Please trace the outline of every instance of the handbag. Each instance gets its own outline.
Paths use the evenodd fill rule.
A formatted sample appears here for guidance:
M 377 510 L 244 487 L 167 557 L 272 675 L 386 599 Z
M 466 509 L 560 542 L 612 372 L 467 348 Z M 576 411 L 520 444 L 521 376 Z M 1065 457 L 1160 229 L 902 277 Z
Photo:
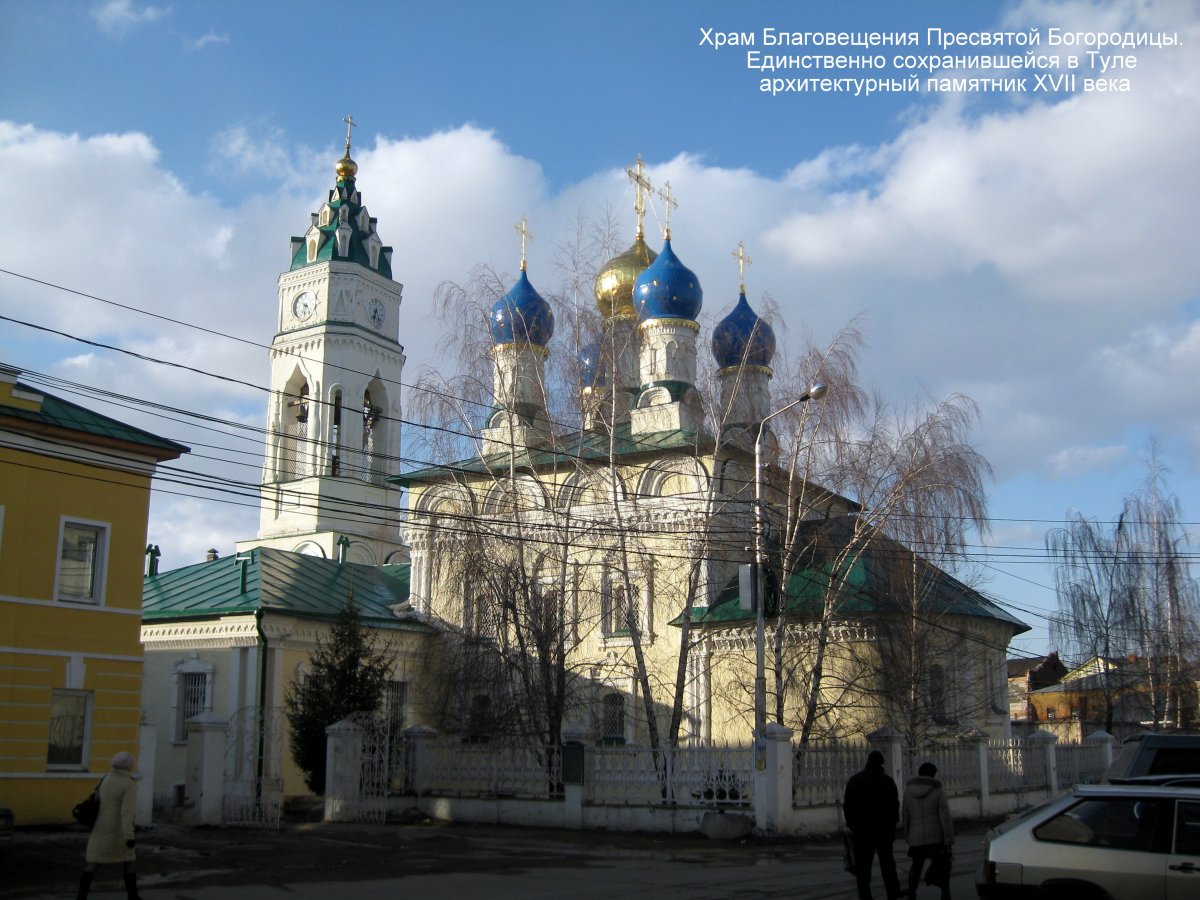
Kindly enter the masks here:
M 843 862 L 845 871 L 852 874 L 857 874 L 857 868 L 852 837 L 849 831 L 842 831 L 843 845 Z
M 948 885 L 951 874 L 953 856 L 949 845 L 943 845 L 931 858 L 925 878 L 926 885 L 940 887 Z
M 72 815 L 77 822 L 89 828 L 93 827 L 98 817 L 100 802 L 98 792 L 103 781 L 103 777 L 86 799 L 75 805 L 72 811 Z

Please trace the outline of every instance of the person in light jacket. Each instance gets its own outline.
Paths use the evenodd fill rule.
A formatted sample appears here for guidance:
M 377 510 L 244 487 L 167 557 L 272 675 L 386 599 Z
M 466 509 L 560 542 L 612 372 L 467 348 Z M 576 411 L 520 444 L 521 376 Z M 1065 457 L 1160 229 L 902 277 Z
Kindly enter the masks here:
M 948 853 L 954 839 L 952 819 L 941 781 L 935 777 L 937 769 L 933 763 L 927 762 L 919 766 L 918 775 L 907 782 L 901 806 L 901 828 L 910 847 L 908 855 L 913 859 L 909 875 L 909 898 L 915 898 L 921 878 L 922 869 L 926 860 L 931 860 Z M 948 877 L 939 884 L 942 900 L 950 900 Z
M 134 756 L 126 752 L 120 752 L 111 759 L 111 770 L 102 780 L 98 788 L 99 812 L 87 844 L 84 870 L 81 876 L 77 898 L 83 900 L 88 897 L 97 864 L 121 863 L 128 900 L 140 900 L 136 882 L 135 861 L 134 814 L 136 803 L 136 784 L 132 775 L 135 764 Z

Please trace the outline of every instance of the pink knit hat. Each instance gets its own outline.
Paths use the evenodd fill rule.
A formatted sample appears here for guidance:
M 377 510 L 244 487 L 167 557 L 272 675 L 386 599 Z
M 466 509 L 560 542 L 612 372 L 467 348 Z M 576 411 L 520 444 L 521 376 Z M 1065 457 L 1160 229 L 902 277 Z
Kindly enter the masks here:
M 114 769 L 133 770 L 135 763 L 135 758 L 128 752 L 123 751 L 114 755 L 111 761 L 111 767 Z

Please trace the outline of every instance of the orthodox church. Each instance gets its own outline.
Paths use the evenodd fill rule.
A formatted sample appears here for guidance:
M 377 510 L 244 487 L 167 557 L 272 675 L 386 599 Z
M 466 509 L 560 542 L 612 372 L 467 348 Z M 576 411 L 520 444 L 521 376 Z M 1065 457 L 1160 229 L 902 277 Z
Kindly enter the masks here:
M 464 459 L 401 473 L 401 287 L 360 191 L 348 133 L 334 186 L 302 236 L 292 238 L 289 268 L 279 278 L 277 331 L 270 350 L 270 400 L 258 535 L 238 543 L 236 554 L 145 578 L 142 637 L 146 653 L 145 717 L 159 728 L 155 795 L 179 791 L 189 719 L 206 712 L 233 721 L 277 709 L 342 603 L 351 598 L 397 658 L 386 708 L 395 728 L 418 723 L 483 741 L 524 734 L 555 740 L 568 732 L 608 743 L 747 740 L 753 727 L 754 613 L 739 593 L 739 568 L 749 562 L 754 513 L 754 436 L 770 412 L 775 333 L 747 302 L 745 288 L 701 351 L 701 282 L 673 248 L 669 223 L 657 254 L 645 240 L 643 220 L 648 182 L 640 163 L 631 171 L 638 225 L 632 246 L 602 266 L 594 282 L 601 334 L 579 357 L 582 428 L 561 428 L 547 412 L 547 363 L 555 337 L 555 312 L 535 287 L 523 254 L 517 282 L 489 310 L 494 405 L 476 433 L 476 452 Z M 1007 642 L 1027 627 L 949 575 L 923 562 L 938 613 L 956 623 L 937 650 L 953 657 L 940 667 L 940 713 L 945 727 L 1002 734 L 1008 726 L 1004 671 Z M 830 702 L 824 730 L 831 735 L 860 735 L 886 723 L 869 685 L 845 674 L 872 639 L 871 614 L 886 586 L 864 558 L 853 580 L 854 601 L 827 666 L 840 673 L 844 703 Z M 772 690 L 785 723 L 802 703 L 795 674 L 805 666 L 815 579 L 810 573 L 783 586 L 774 613 L 790 612 Z M 820 522 L 853 516 L 854 502 L 828 494 L 801 515 Z M 720 397 L 707 406 L 697 385 L 698 353 L 713 353 Z M 281 750 L 284 783 L 300 785 Z M 962 635 L 977 642 L 977 653 L 961 654 Z

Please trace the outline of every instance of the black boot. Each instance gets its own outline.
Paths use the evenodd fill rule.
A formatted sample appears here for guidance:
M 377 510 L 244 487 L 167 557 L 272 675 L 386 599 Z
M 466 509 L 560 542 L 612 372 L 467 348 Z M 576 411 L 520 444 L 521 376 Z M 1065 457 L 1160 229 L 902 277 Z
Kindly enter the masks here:
M 85 900 L 88 896 L 94 876 L 93 872 L 85 870 L 81 874 L 77 896 L 77 900 Z
M 127 893 L 127 900 L 141 900 L 137 890 L 136 873 L 132 872 L 124 872 L 124 881 Z

